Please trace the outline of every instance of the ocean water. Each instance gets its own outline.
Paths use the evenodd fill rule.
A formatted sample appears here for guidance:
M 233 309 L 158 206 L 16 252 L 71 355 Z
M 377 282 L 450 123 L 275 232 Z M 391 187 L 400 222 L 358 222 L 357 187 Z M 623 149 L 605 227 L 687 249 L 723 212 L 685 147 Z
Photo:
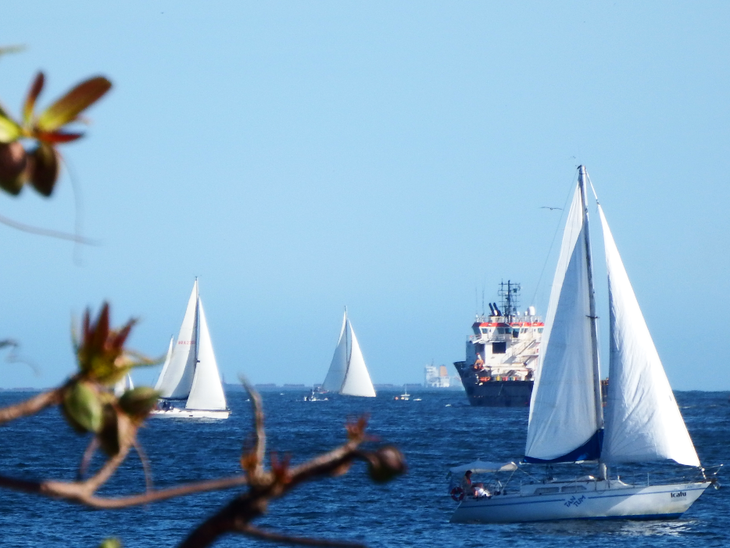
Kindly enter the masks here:
M 561 547 L 576 540 L 597 547 L 730 546 L 730 487 L 707 491 L 680 520 L 573 522 L 490 525 L 453 525 L 448 520 L 456 504 L 448 496 L 447 468 L 475 460 L 512 460 L 522 456 L 528 410 L 470 407 L 461 391 L 411 391 L 423 401 L 394 401 L 395 392 L 383 392 L 373 400 L 342 398 L 325 402 L 302 402 L 304 392 L 263 393 L 269 448 L 299 463 L 345 441 L 345 420 L 367 414 L 370 418 L 369 432 L 385 443 L 395 444 L 405 453 L 409 468 L 408 474 L 384 486 L 369 482 L 364 464 L 355 465 L 348 475 L 302 485 L 285 498 L 271 504 L 268 515 L 255 524 L 289 534 L 353 540 L 374 546 L 471 547 L 506 545 L 513 547 Z M 205 516 L 234 496 L 235 490 L 191 496 L 132 509 L 101 511 L 41 497 L 0 490 L 0 547 L 95 548 L 107 536 L 118 536 L 127 548 L 176 546 Z M 206 422 L 153 419 L 139 435 L 150 461 L 155 485 L 160 487 L 239 473 L 240 448 L 250 430 L 251 412 L 244 392 L 228 394 L 233 414 L 228 421 Z M 87 439 L 73 434 L 55 409 L 3 426 L 0 430 L 0 474 L 23 478 L 74 478 Z M 730 404 L 728 392 L 684 392 L 676 395 L 702 462 L 707 466 L 730 461 Z M 144 478 L 139 461 L 133 453 L 101 493 L 111 495 L 144 491 Z M 227 536 L 215 545 L 224 547 L 273 545 L 243 537 Z M 6 405 L 30 394 L 0 393 L 0 405 Z M 621 470 L 622 475 L 648 472 L 643 468 Z

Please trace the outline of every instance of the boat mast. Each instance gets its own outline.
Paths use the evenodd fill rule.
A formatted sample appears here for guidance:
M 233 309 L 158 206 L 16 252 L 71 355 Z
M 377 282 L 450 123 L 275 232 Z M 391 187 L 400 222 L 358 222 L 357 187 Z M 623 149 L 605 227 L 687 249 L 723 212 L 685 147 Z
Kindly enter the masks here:
M 349 371 L 351 360 L 352 346 L 351 339 L 349 335 L 350 329 L 350 324 L 346 306 L 345 307 L 345 353 L 346 363 L 345 372 L 340 389 L 342 391 L 346 382 Z
M 594 397 L 597 429 L 602 429 L 604 420 L 603 418 L 602 399 L 600 381 L 600 367 L 598 349 L 598 339 L 597 318 L 595 299 L 595 293 L 593 277 L 593 266 L 586 193 L 586 181 L 587 177 L 585 166 L 581 165 L 579 168 L 579 177 L 578 182 L 581 193 L 581 197 L 583 209 L 583 220 L 584 224 L 589 296 L 589 317 L 591 324 L 591 336 L 592 356 L 594 379 Z M 601 472 L 605 477 L 605 464 L 601 463 Z

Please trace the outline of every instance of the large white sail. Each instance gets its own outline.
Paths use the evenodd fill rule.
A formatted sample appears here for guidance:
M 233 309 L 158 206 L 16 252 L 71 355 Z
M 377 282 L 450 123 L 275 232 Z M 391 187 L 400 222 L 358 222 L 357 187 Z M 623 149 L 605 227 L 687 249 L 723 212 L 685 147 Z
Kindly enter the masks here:
M 607 463 L 654 461 L 672 459 L 681 464 L 699 466 L 700 462 L 676 402 L 670 385 L 628 277 L 603 211 L 599 206 L 603 232 L 608 273 L 610 304 L 610 365 L 605 437 L 602 458 Z
M 595 387 L 596 381 L 593 360 L 592 334 L 586 239 L 586 229 L 584 225 L 584 206 L 579 186 L 575 191 L 564 232 L 560 255 L 552 287 L 541 354 L 532 394 L 525 454 L 525 460 L 535 462 L 563 462 L 598 458 L 598 433 L 601 418 L 597 416 Z
M 188 397 L 193 380 L 195 367 L 197 319 L 198 284 L 196 279 L 190 296 L 185 314 L 170 361 L 158 380 L 156 387 L 160 392 L 160 397 L 167 399 L 184 399 Z
M 340 391 L 341 394 L 345 395 L 365 397 L 376 397 L 376 393 L 370 378 L 361 349 L 351 323 L 347 321 L 351 342 L 350 357 L 346 376 Z
M 328 372 L 322 387 L 325 390 L 351 396 L 370 397 L 376 396 L 365 362 L 364 358 L 350 321 L 345 310 L 341 331 Z
M 342 387 L 347 372 L 348 360 L 349 356 L 347 326 L 347 314 L 345 310 L 341 331 L 328 372 L 322 387 L 324 390 L 332 392 L 339 392 Z
M 197 363 L 189 396 L 186 405 L 186 409 L 221 410 L 227 409 L 227 405 L 214 352 L 204 311 L 202 301 L 198 298 L 199 331 Z

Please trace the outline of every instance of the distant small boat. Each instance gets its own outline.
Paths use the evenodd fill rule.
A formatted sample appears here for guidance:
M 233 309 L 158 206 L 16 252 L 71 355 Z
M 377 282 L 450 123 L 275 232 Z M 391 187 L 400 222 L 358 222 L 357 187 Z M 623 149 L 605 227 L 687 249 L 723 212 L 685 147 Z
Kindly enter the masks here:
M 361 350 L 345 308 L 342 327 L 339 338 L 328 373 L 322 386 L 323 390 L 349 396 L 370 397 L 377 397 Z
M 161 394 L 161 401 L 157 408 L 151 412 L 153 417 L 227 419 L 230 414 L 227 404 L 201 300 L 198 293 L 198 282 L 196 278 L 175 346 L 169 346 L 167 358 L 155 387 Z M 184 408 L 175 407 L 173 401 L 185 401 Z
M 304 401 L 314 402 L 321 401 L 328 401 L 328 397 L 324 395 L 324 393 L 317 389 L 313 388 L 309 395 L 304 396 Z
M 404 385 L 404 391 L 400 396 L 396 396 L 395 395 L 394 400 L 403 401 L 409 401 L 410 399 L 410 395 L 407 390 L 407 385 Z

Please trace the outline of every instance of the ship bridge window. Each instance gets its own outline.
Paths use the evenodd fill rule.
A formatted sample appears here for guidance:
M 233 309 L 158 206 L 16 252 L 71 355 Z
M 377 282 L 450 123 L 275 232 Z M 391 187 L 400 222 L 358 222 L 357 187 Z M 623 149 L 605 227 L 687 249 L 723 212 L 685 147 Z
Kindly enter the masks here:
M 508 330 L 508 328 L 500 327 L 497 329 L 498 334 L 506 334 Z
M 489 329 L 487 327 L 481 327 L 481 333 L 486 335 L 487 333 L 488 335 Z
M 517 338 L 519 337 L 520 329 L 518 328 L 516 328 L 512 330 L 512 336 L 513 338 Z
M 538 333 L 543 333 L 544 328 L 543 327 L 539 327 L 541 328 L 538 328 Z
M 506 353 L 506 342 L 493 342 L 492 345 L 492 353 L 495 354 L 502 354 Z

